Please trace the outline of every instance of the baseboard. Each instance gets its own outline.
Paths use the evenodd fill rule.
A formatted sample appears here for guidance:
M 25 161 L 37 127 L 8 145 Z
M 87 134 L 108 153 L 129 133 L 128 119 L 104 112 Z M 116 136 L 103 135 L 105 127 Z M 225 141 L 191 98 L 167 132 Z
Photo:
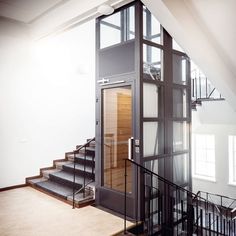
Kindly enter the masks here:
M 21 184 L 19 185 L 15 185 L 2 188 L 0 188 L 0 192 L 14 189 L 19 188 L 25 187 L 28 185 L 26 184 Z

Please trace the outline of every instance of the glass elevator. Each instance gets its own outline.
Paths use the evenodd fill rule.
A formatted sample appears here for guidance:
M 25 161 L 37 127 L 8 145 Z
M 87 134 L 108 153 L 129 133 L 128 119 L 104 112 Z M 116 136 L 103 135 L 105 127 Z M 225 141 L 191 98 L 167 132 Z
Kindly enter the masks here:
M 96 186 L 96 203 L 122 214 L 124 210 L 124 159 L 128 157 L 128 140 L 132 137 L 134 141 L 134 149 L 133 160 L 168 180 L 177 184 L 191 191 L 190 135 L 191 119 L 191 99 L 190 60 L 186 54 L 173 48 L 174 40 L 144 5 L 139 1 L 135 1 L 115 11 L 112 15 L 99 17 L 96 21 Z M 135 178 L 139 178 L 138 185 L 142 185 L 141 177 L 136 175 L 135 170 L 130 166 L 128 170 L 128 194 L 127 203 L 129 216 L 133 216 L 135 207 L 139 207 L 142 203 L 135 203 L 134 198 L 135 189 L 140 188 L 136 183 Z

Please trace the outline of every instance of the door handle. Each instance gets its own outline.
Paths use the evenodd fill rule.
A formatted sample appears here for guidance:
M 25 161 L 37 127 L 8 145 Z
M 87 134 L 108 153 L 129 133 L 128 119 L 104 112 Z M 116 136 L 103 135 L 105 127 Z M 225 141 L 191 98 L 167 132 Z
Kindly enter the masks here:
M 131 136 L 128 140 L 128 158 L 129 160 L 133 160 L 134 158 L 133 154 L 134 156 L 134 138 L 132 137 Z
M 124 83 L 126 82 L 123 80 L 119 80 L 121 81 L 116 81 L 108 83 L 109 82 L 99 84 L 102 86 L 113 85 L 117 84 Z
M 111 80 L 107 79 L 103 78 L 103 79 L 97 81 L 97 83 L 102 85 L 105 84 L 106 84 Z

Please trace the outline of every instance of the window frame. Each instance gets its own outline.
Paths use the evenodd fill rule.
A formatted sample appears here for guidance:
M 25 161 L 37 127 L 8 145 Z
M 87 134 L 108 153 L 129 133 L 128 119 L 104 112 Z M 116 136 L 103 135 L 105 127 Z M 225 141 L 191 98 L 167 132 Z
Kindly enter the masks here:
M 192 166 L 192 174 L 193 178 L 201 179 L 204 180 L 214 182 L 216 182 L 216 165 L 215 148 L 215 135 L 211 134 L 193 134 L 192 137 L 192 155 L 193 159 Z M 203 162 L 201 159 L 201 162 L 205 163 L 209 163 L 214 164 L 214 176 L 199 174 L 197 171 L 197 136 L 204 136 L 201 138 L 207 139 L 207 136 L 212 136 L 214 140 L 214 148 L 209 148 L 206 146 L 203 150 L 203 147 L 202 149 L 205 153 L 205 159 Z M 207 151 L 209 150 L 213 150 L 214 152 L 214 162 L 207 161 Z M 206 143 L 205 141 L 206 145 L 207 145 L 207 141 Z
M 228 180 L 230 185 L 235 185 L 236 187 L 236 146 L 235 144 L 236 140 L 236 136 L 234 135 L 229 135 L 228 138 L 228 155 L 229 173 Z

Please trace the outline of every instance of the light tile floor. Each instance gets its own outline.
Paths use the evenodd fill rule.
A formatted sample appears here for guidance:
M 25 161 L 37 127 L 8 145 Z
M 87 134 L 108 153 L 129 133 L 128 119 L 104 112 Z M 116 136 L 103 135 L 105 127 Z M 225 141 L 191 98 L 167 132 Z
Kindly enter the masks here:
M 3 236 L 76 236 L 102 236 L 111 235 L 123 229 L 123 219 L 91 206 L 78 209 L 72 209 L 71 206 L 38 191 L 30 187 L 25 187 L 7 191 L 0 192 L 0 235 Z M 132 224 L 129 221 L 128 226 Z

